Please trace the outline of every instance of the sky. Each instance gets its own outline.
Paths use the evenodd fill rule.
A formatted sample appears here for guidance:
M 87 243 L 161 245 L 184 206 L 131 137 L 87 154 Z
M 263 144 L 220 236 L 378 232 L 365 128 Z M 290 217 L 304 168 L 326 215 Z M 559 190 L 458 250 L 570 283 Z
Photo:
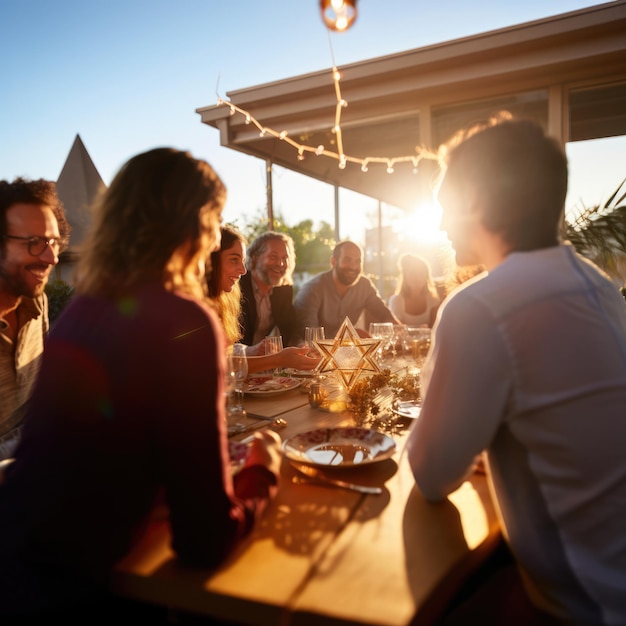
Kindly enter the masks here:
M 106 185 L 130 156 L 162 145 L 188 150 L 196 157 L 208 160 L 224 181 L 229 193 L 223 218 L 241 226 L 265 213 L 265 162 L 220 146 L 217 130 L 202 123 L 196 109 L 215 104 L 227 92 L 368 59 L 472 35 L 599 4 L 583 0 L 526 0 L 519 2 L 496 0 L 440 0 L 436 3 L 417 0 L 358 0 L 358 19 L 348 32 L 329 34 L 320 17 L 318 0 L 88 0 L 0 0 L 0 77 L 0 180 L 17 177 L 57 179 L 77 134 L 81 139 Z M 572 181 L 586 181 L 571 185 L 568 204 L 597 203 L 607 198 L 625 176 L 621 166 L 626 160 L 626 141 L 621 138 L 568 146 Z M 333 223 L 333 187 L 277 167 L 274 173 L 274 208 L 292 225 L 311 216 Z M 352 192 L 341 191 L 340 204 L 353 207 L 342 219 L 342 235 L 360 241 L 375 212 L 375 202 Z M 607 159 L 608 149 L 616 158 Z

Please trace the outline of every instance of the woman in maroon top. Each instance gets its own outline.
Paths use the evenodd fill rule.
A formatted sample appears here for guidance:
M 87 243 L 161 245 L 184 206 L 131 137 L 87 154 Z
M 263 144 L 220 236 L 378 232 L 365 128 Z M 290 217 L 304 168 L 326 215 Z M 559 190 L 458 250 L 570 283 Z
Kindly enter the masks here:
M 184 564 L 213 568 L 221 563 L 239 539 L 247 534 L 277 488 L 280 443 L 275 433 L 256 434 L 247 463 L 234 481 L 230 473 L 223 404 L 224 339 L 217 319 L 205 300 L 204 261 L 219 244 L 219 220 L 225 197 L 224 185 L 209 165 L 185 153 L 162 147 L 130 158 L 96 204 L 92 234 L 85 243 L 78 269 L 75 296 L 57 321 L 47 343 L 40 374 L 25 421 L 23 438 L 0 486 L 0 623 L 16 618 L 37 619 L 73 615 L 105 596 L 112 567 L 126 554 L 148 522 L 156 505 L 167 504 L 174 551 Z

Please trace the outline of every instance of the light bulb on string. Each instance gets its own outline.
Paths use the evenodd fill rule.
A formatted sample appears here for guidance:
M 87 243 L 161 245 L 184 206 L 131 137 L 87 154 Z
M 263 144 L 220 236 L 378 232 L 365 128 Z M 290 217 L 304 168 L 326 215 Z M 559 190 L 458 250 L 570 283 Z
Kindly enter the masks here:
M 320 6 L 322 18 L 327 27 L 331 30 L 338 32 L 344 32 L 350 28 L 354 22 L 357 16 L 356 4 L 357 0 L 320 0 Z

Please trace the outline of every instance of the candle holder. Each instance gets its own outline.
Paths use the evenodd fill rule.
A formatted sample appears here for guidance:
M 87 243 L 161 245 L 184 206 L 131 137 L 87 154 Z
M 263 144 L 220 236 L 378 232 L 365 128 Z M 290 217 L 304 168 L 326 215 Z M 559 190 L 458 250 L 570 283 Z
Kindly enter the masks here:
M 381 339 L 369 338 L 361 338 L 347 316 L 333 339 L 320 339 L 313 341 L 322 356 L 317 369 L 318 373 L 332 372 L 337 377 L 345 392 L 349 394 L 352 388 L 363 375 L 381 372 L 375 358 L 376 352 L 381 343 Z

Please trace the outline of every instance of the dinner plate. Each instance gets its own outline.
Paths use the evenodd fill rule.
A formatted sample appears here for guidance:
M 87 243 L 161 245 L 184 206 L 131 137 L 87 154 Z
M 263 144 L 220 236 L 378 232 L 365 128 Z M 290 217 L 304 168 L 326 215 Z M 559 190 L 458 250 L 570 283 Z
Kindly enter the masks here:
M 349 467 L 368 464 L 389 458 L 394 454 L 396 447 L 395 441 L 387 435 L 381 432 L 369 429 L 357 427 L 337 427 L 316 429 L 295 435 L 285 440 L 282 445 L 283 451 L 287 458 L 294 461 L 327 467 Z
M 392 410 L 395 414 L 401 417 L 412 419 L 416 419 L 419 417 L 421 410 L 421 406 L 414 401 L 404 401 L 398 403 L 397 406 Z
M 275 395 L 298 387 L 302 383 L 302 379 L 290 377 L 282 377 L 262 376 L 260 377 L 248 377 L 245 382 L 243 387 L 244 393 L 252 395 L 267 396 Z
M 231 470 L 233 475 L 239 472 L 246 462 L 250 449 L 249 443 L 245 443 L 238 441 L 229 440 L 229 453 Z
M 315 369 L 308 370 L 304 370 L 292 368 L 284 368 L 284 373 L 289 376 L 310 377 L 315 376 Z

